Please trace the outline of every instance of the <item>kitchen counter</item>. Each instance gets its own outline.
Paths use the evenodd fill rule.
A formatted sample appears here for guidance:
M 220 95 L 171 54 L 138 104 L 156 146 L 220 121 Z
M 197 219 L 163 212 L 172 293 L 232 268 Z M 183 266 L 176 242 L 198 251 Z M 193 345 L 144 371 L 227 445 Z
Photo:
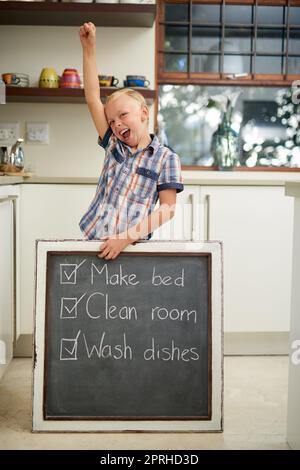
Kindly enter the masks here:
M 1 176 L 0 176 L 0 186 L 5 185 L 12 185 L 22 183 L 24 180 L 24 178 L 20 177 Z
M 241 186 L 284 186 L 286 182 L 295 183 L 300 180 L 300 176 L 299 172 L 261 171 L 254 172 L 238 171 L 230 171 L 226 172 L 222 171 L 183 171 L 183 182 L 187 185 L 218 185 Z M 27 178 L 6 176 L 0 176 L 0 185 L 29 184 L 71 184 L 96 185 L 98 181 L 97 177 L 93 178 L 75 177 L 31 177 Z
M 94 185 L 98 183 L 98 178 L 93 178 L 71 177 L 28 177 L 24 178 L 22 177 L 0 176 L 0 185 L 28 184 L 90 184 Z
M 300 177 L 298 181 L 288 182 L 285 185 L 285 194 L 288 196 L 296 197 L 300 198 Z

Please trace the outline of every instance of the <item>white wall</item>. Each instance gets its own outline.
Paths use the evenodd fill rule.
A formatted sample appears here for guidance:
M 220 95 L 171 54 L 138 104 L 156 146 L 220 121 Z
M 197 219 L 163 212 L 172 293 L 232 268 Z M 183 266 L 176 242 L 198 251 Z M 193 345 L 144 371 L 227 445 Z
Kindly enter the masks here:
M 0 106 L 0 122 L 20 122 L 21 136 L 24 134 L 26 121 L 48 122 L 50 130 L 50 145 L 24 144 L 26 166 L 38 176 L 64 176 L 97 177 L 102 166 L 104 152 L 97 144 L 97 134 L 85 104 L 10 103 Z M 11 72 L 29 73 L 31 86 L 38 86 L 39 75 L 43 67 L 54 67 L 59 75 L 67 68 L 76 68 L 82 75 L 82 53 L 78 33 L 79 27 L 4 26 L 0 26 L 0 73 Z M 98 28 L 97 29 L 97 55 L 98 73 L 115 75 L 122 85 L 126 75 L 133 74 L 144 74 L 150 81 L 150 88 L 154 88 L 155 72 L 155 28 Z M 153 132 L 153 105 L 150 110 L 150 131 Z

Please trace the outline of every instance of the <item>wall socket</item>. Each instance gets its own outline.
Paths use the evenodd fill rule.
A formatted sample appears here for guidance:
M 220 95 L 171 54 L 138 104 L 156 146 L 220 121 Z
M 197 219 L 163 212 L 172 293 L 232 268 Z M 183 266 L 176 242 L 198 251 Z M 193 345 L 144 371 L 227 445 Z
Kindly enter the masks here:
M 19 122 L 12 122 L 10 123 L 0 122 L 0 146 L 8 146 L 13 145 L 20 136 L 19 131 L 20 133 L 19 127 L 20 129 Z
M 45 144 L 49 144 L 49 126 L 47 122 L 27 122 L 26 125 L 26 142 L 29 143 Z

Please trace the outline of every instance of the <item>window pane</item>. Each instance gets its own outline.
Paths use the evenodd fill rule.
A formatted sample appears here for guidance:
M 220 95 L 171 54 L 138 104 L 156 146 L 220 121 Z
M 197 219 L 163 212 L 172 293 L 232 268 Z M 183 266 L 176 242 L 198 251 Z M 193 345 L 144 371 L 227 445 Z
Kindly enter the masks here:
M 192 57 L 191 72 L 196 72 L 219 73 L 219 61 L 220 59 L 218 55 L 207 55 L 194 54 Z
M 236 23 L 241 24 L 245 24 L 252 23 L 252 6 L 232 5 L 225 5 L 225 24 L 232 24 Z
M 224 73 L 234 73 L 232 74 L 241 73 L 250 73 L 250 66 L 251 60 L 250 56 L 228 55 L 224 54 Z
M 283 24 L 285 23 L 284 18 L 284 7 L 266 6 L 258 6 L 257 11 L 257 20 L 258 24 L 263 24 L 276 25 Z
M 166 71 L 173 72 L 187 72 L 187 70 L 188 56 L 184 54 L 165 54 L 164 58 L 165 58 L 164 70 Z
M 268 52 L 275 53 L 281 53 L 285 51 L 283 45 L 285 41 L 284 40 L 286 33 L 283 29 L 265 29 L 259 28 L 257 32 L 257 52 L 268 53 Z
M 188 4 L 165 4 L 165 20 L 168 21 L 188 21 Z
M 251 52 L 251 43 L 252 29 L 244 28 L 226 28 L 225 30 L 224 51 L 231 52 Z
M 255 73 L 260 74 L 279 74 L 283 73 L 283 60 L 281 57 L 267 56 L 257 56 L 255 62 Z
M 300 74 L 300 57 L 289 57 L 288 60 L 288 74 Z
M 287 161 L 292 160 L 293 153 L 292 148 L 288 149 L 285 145 L 288 139 L 286 126 L 281 121 L 280 114 L 282 110 L 280 103 L 286 90 L 279 90 L 275 93 L 270 90 L 263 89 L 265 95 L 258 98 L 260 99 L 255 99 L 255 95 L 243 101 L 243 119 L 241 127 L 241 143 L 242 150 L 241 163 L 249 167 L 249 163 L 265 166 L 289 166 Z
M 164 45 L 166 50 L 179 50 L 187 52 L 188 50 L 188 27 L 184 26 L 166 26 L 165 31 L 165 41 Z
M 191 45 L 193 51 L 207 51 L 218 52 L 220 49 L 221 28 L 217 28 L 200 26 L 193 26 L 192 31 L 192 47 Z
M 300 156 L 299 147 L 294 140 L 298 136 L 297 123 L 297 106 L 291 103 L 291 95 L 288 89 L 268 87 L 207 86 L 191 85 L 184 86 L 162 85 L 158 89 L 159 102 L 158 119 L 159 135 L 163 143 L 171 147 L 180 157 L 182 165 L 201 165 L 210 166 L 215 162 L 212 153 L 212 145 L 213 135 L 223 118 L 224 109 L 220 105 L 224 96 L 230 97 L 233 93 L 241 92 L 233 108 L 231 120 L 231 125 L 240 136 L 240 164 L 247 167 L 260 166 L 273 166 L 300 167 Z
M 300 25 L 300 7 L 290 7 L 290 16 L 289 20 L 290 24 Z
M 289 46 L 288 51 L 289 53 L 298 54 L 300 55 L 300 29 L 291 29 L 289 33 Z
M 199 4 L 197 5 L 193 5 L 192 8 L 192 20 L 201 21 L 205 23 L 206 22 L 216 23 L 220 22 L 220 15 L 221 9 L 220 5 L 215 5 Z

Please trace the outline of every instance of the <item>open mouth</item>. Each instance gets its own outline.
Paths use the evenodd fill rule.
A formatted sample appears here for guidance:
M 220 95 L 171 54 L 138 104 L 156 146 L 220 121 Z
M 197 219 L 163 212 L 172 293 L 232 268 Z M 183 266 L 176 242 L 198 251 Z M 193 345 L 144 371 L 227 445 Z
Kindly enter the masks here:
M 130 129 L 127 128 L 123 130 L 120 132 L 121 136 L 125 139 L 123 140 L 127 140 L 129 138 L 130 134 Z

